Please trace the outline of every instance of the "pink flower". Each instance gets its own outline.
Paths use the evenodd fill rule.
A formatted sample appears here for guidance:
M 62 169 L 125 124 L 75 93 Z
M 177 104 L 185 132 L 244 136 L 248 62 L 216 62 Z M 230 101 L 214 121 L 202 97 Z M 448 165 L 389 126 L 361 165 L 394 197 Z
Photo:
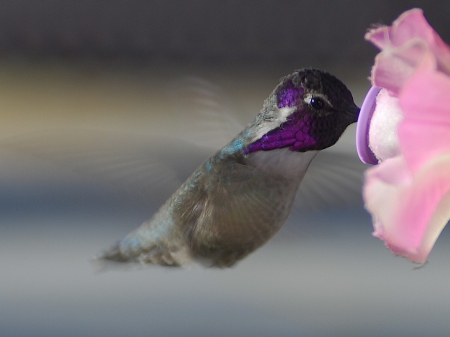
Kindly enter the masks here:
M 369 31 L 364 37 L 382 50 L 376 57 L 371 76 L 372 83 L 376 88 L 371 89 L 363 105 L 358 126 L 358 151 L 362 160 L 367 163 L 379 164 L 367 170 L 363 194 L 367 210 L 373 215 L 374 229 L 373 235 L 385 241 L 386 245 L 396 254 L 403 256 L 416 263 L 424 263 L 438 237 L 450 218 L 450 49 L 429 25 L 420 9 L 413 9 L 404 13 L 390 26 L 378 27 Z

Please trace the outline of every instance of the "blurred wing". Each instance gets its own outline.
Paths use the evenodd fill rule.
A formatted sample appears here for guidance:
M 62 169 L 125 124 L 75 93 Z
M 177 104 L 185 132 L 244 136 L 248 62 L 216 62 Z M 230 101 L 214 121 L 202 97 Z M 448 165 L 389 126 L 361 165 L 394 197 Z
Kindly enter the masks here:
M 242 130 L 242 124 L 236 121 L 236 115 L 231 107 L 231 101 L 219 87 L 205 80 L 194 77 L 187 77 L 170 83 L 165 91 L 167 95 L 165 109 L 158 109 L 158 125 L 148 125 L 152 129 L 151 135 L 131 132 L 110 131 L 98 128 L 75 128 L 40 130 L 1 139 L 0 143 L 1 147 L 43 159 L 76 172 L 93 180 L 126 190 L 129 195 L 135 195 L 141 200 L 153 200 L 155 194 L 166 197 L 170 196 L 206 158 L 237 135 Z M 167 134 L 175 136 L 170 138 Z
M 173 138 L 157 136 L 146 136 L 120 132 L 89 129 L 67 129 L 65 130 L 29 133 L 24 135 L 5 138 L 1 140 L 0 146 L 32 156 L 50 161 L 59 166 L 65 167 L 99 182 L 121 188 L 132 194 L 144 200 L 153 199 L 155 194 L 168 196 L 178 188 L 181 184 L 211 153 L 211 149 L 198 146 Z
M 303 210 L 323 210 L 328 208 L 341 207 L 348 207 L 358 205 L 362 205 L 362 185 L 363 173 L 367 166 L 360 161 L 356 154 L 350 153 L 347 151 L 328 149 L 318 153 L 312 162 L 300 186 L 295 202 L 294 207 Z
M 206 80 L 195 77 L 186 77 L 181 80 L 171 83 L 167 92 L 173 95 L 168 100 L 171 107 L 170 111 L 172 112 L 170 118 L 171 128 L 175 131 L 178 138 L 185 139 L 195 144 L 203 146 L 206 144 L 213 148 L 218 149 L 224 146 L 240 132 L 244 127 L 247 121 L 243 122 L 238 109 L 233 105 L 234 100 L 230 97 L 218 86 Z

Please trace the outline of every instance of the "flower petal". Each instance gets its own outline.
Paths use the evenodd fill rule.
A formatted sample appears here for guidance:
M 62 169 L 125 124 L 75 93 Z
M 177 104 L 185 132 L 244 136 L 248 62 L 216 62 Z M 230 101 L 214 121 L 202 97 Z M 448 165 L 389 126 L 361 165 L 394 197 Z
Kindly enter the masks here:
M 396 20 L 393 22 L 392 26 L 383 26 L 372 29 L 367 32 L 365 36 L 365 39 L 371 42 L 380 49 L 391 49 L 399 47 L 404 44 L 413 39 L 419 39 L 424 41 L 436 56 L 440 62 L 447 65 L 447 67 L 443 67 L 449 69 L 450 63 L 450 48 L 440 37 L 429 24 L 425 18 L 421 9 L 416 8 L 405 12 Z
M 448 154 L 434 159 L 420 170 L 413 178 L 406 164 L 401 156 L 389 159 L 367 171 L 366 176 L 366 182 L 363 193 L 367 208 L 372 214 L 374 218 L 374 236 L 384 240 L 387 246 L 396 254 L 404 256 L 415 263 L 424 263 L 436 240 L 450 217 L 450 158 Z
M 442 73 L 434 70 L 428 65 L 424 64 L 417 71 L 411 80 L 405 87 L 399 97 L 399 103 L 403 112 L 404 118 L 399 127 L 398 134 L 401 150 L 411 170 L 415 172 L 433 158 L 444 153 L 450 152 L 450 78 Z
M 421 62 L 425 54 L 431 52 L 436 61 L 438 70 L 450 75 L 450 47 L 439 36 L 428 23 L 420 9 L 412 9 L 402 14 L 390 27 L 386 26 L 379 27 L 371 30 L 364 37 L 382 50 L 377 56 L 375 60 L 375 64 L 372 70 L 372 84 L 376 86 L 385 88 L 389 90 L 394 94 L 398 94 L 403 86 L 407 83 L 415 69 Z
M 400 47 L 393 49 L 387 49 L 381 52 L 376 56 L 374 65 L 371 74 L 372 85 L 388 89 L 388 90 L 397 96 L 401 90 L 411 78 L 415 70 L 423 61 L 425 57 L 430 55 L 428 47 L 422 40 L 414 39 Z
M 436 32 L 434 30 L 429 24 L 425 18 L 421 9 L 416 8 L 407 11 L 400 15 L 398 19 L 393 22 L 392 29 L 392 39 L 391 43 L 395 46 L 399 46 L 406 43 L 412 39 L 418 38 L 423 40 L 433 49 L 436 44 L 440 39 Z
M 393 27 L 394 31 L 393 33 L 394 45 L 399 46 L 413 39 L 420 39 L 425 43 L 432 52 L 438 61 L 439 70 L 445 72 L 450 76 L 450 47 L 446 44 L 429 24 L 423 14 L 422 10 L 418 9 L 412 9 L 402 14 L 396 21 L 400 22 L 396 25 L 394 21 Z
M 435 33 L 424 17 L 421 9 L 416 8 L 407 11 L 403 13 L 393 22 L 392 26 L 380 26 L 369 30 L 365 35 L 365 39 L 373 43 L 374 45 L 383 50 L 398 47 L 412 39 L 416 38 L 420 38 L 433 43 Z
M 392 30 L 390 26 L 379 26 L 377 27 L 369 30 L 364 36 L 365 40 L 369 41 L 377 47 L 382 50 L 390 46 L 391 45 L 392 37 Z

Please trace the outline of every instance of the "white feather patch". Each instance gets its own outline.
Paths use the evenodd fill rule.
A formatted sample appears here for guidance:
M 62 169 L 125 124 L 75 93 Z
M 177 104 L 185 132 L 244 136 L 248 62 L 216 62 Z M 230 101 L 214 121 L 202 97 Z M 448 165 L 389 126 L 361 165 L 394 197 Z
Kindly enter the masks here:
M 277 108 L 274 112 L 274 117 L 270 120 L 260 125 L 260 126 L 252 140 L 253 141 L 259 139 L 269 132 L 269 131 L 273 130 L 281 125 L 282 123 L 286 122 L 288 117 L 296 110 L 296 107 L 285 107 L 283 108 Z

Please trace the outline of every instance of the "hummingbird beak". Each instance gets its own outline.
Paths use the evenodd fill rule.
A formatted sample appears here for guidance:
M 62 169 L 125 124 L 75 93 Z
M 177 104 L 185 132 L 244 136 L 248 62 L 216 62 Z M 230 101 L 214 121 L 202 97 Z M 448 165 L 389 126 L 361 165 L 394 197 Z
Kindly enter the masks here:
M 354 122 L 356 123 L 357 122 L 359 117 L 359 113 L 361 112 L 361 107 L 360 109 L 357 105 L 356 107 L 355 112 L 355 118 Z
M 347 114 L 353 118 L 351 122 L 353 123 L 358 121 L 358 119 L 360 112 L 360 108 L 358 106 L 354 105 L 350 111 L 346 111 Z

